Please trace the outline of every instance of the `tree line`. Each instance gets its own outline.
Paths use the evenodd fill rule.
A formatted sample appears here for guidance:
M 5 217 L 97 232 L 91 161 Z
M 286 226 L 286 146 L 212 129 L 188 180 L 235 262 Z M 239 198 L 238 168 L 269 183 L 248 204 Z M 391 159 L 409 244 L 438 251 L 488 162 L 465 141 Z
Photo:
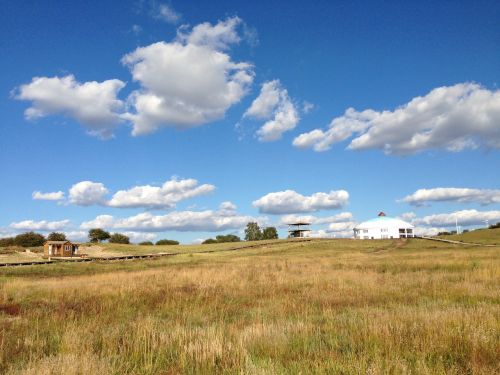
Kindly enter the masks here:
M 67 241 L 66 234 L 59 232 L 52 232 L 46 237 L 43 235 L 32 231 L 17 235 L 13 237 L 0 238 L 0 247 L 18 246 L 21 247 L 34 247 L 43 246 L 46 240 L 53 241 Z M 127 235 L 120 233 L 111 233 L 101 228 L 93 228 L 88 231 L 88 238 L 90 243 L 100 243 L 107 240 L 109 243 L 130 244 L 130 239 Z M 256 222 L 249 222 L 246 227 L 245 232 L 245 241 L 253 241 L 278 239 L 278 233 L 276 227 L 265 227 L 262 230 Z M 237 242 L 241 241 L 241 237 L 231 234 L 225 235 L 217 235 L 214 240 L 212 237 L 204 241 L 203 244 L 233 242 Z M 160 239 L 154 243 L 150 241 L 144 241 L 139 243 L 139 245 L 178 245 L 179 241 L 167 239 Z M 500 227 L 500 223 L 496 224 Z
M 245 232 L 245 241 L 252 241 L 267 240 L 278 239 L 278 233 L 276 228 L 271 226 L 261 229 L 257 222 L 249 222 L 246 227 Z M 230 242 L 237 242 L 241 241 L 240 237 L 230 234 L 228 235 L 218 235 L 215 239 L 211 238 L 207 239 L 201 243 L 208 244 Z

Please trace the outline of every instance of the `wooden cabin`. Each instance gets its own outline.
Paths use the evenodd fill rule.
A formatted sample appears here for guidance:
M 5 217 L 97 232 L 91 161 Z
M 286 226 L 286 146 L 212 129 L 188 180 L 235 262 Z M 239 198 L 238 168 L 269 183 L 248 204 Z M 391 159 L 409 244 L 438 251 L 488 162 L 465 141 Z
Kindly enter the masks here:
M 44 257 L 70 257 L 74 256 L 78 254 L 78 245 L 66 240 L 67 241 L 46 241 L 44 244 Z

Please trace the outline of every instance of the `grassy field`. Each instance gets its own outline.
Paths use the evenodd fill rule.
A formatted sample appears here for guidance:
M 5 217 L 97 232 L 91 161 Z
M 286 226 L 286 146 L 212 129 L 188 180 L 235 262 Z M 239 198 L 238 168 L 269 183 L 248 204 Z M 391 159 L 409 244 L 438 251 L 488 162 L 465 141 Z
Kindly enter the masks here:
M 267 244 L 257 248 L 202 254 L 189 253 L 160 259 L 109 263 L 63 264 L 0 269 L 0 373 L 13 374 L 274 374 L 286 373 L 293 374 L 491 374 L 500 372 L 500 248 L 454 245 L 415 239 L 407 241 L 365 241 L 339 240 Z
M 448 239 L 457 240 L 467 242 L 485 244 L 491 244 L 500 245 L 500 229 L 480 229 L 469 232 L 456 235 L 444 236 L 441 238 Z

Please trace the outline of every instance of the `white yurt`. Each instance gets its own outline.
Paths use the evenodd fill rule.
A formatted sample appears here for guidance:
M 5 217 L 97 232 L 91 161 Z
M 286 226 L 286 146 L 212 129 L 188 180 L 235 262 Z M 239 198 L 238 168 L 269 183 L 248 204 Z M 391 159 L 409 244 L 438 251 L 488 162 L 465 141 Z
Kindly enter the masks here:
M 354 228 L 354 238 L 359 239 L 380 239 L 403 238 L 407 238 L 414 237 L 414 226 L 411 224 L 396 218 L 387 217 L 384 212 L 380 212 L 376 218 L 363 222 L 358 225 Z

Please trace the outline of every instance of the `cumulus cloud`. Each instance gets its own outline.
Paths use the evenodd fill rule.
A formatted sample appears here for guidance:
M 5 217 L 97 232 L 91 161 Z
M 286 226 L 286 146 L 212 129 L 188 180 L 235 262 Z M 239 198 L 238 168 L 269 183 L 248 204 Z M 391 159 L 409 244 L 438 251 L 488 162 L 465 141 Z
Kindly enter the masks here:
M 279 140 L 285 132 L 289 131 L 295 128 L 300 119 L 297 108 L 289 97 L 287 90 L 283 88 L 279 80 L 265 82 L 262 86 L 261 91 L 258 97 L 254 100 L 249 108 L 245 112 L 244 117 L 267 120 L 257 132 L 258 140 L 267 142 Z
M 412 221 L 416 216 L 417 215 L 413 212 L 405 212 L 397 217 L 404 221 Z
M 121 232 L 121 233 L 129 237 L 130 241 L 130 242 L 135 243 L 146 241 L 153 241 L 157 238 L 157 234 L 153 233 L 149 233 L 130 231 Z
M 32 194 L 32 198 L 35 200 L 43 200 L 56 201 L 63 200 L 64 198 L 64 192 L 60 191 L 54 192 L 43 193 L 39 191 L 34 191 Z
M 69 195 L 68 202 L 72 204 L 83 206 L 99 205 L 104 206 L 122 208 L 170 209 L 174 207 L 180 201 L 207 194 L 215 190 L 215 186 L 210 184 L 204 184 L 200 185 L 196 179 L 179 179 L 173 177 L 159 186 L 143 185 L 135 186 L 128 189 L 116 191 L 108 201 L 107 196 L 110 192 L 103 183 L 88 181 L 82 181 L 75 184 L 69 189 Z M 50 193 L 33 192 L 33 199 L 49 199 L 54 200 L 64 198 L 64 192 Z
M 229 108 L 240 101 L 248 92 L 254 77 L 254 69 L 251 63 L 233 61 L 227 51 L 231 45 L 241 42 L 240 31 L 245 39 L 253 36 L 239 17 L 230 17 L 213 25 L 209 23 L 202 23 L 190 29 L 186 25 L 179 28 L 176 38 L 170 42 L 158 42 L 135 50 L 122 58 L 122 63 L 130 69 L 133 80 L 139 83 L 140 88 L 131 92 L 125 102 L 117 98 L 117 94 L 126 84 L 117 79 L 79 83 L 72 74 L 62 77 L 34 77 L 31 83 L 19 86 L 15 98 L 32 101 L 32 105 L 25 113 L 26 118 L 31 119 L 57 114 L 65 115 L 82 123 L 90 134 L 104 138 L 111 137 L 119 124 L 131 122 L 133 136 L 151 133 L 162 127 L 185 129 L 222 119 Z M 172 23 L 178 22 L 180 15 L 164 3 L 155 3 L 155 16 Z M 140 33 L 140 26 L 134 24 L 133 33 Z
M 117 98 L 117 94 L 126 85 L 121 80 L 113 79 L 100 82 L 93 81 L 81 83 L 77 81 L 73 75 L 68 75 L 63 77 L 34 77 L 31 82 L 20 86 L 17 91 L 16 99 L 32 101 L 32 106 L 25 111 L 25 117 L 30 120 L 55 114 L 63 115 L 76 120 L 85 126 L 89 134 L 105 138 L 111 137 L 115 128 L 121 121 L 119 113 L 124 109 L 124 103 Z
M 500 211 L 480 211 L 473 209 L 469 210 L 464 210 L 447 213 L 429 215 L 421 218 L 417 218 L 412 221 L 413 224 L 417 225 L 433 227 L 440 227 L 455 226 L 456 223 L 461 226 L 484 225 L 487 220 L 489 223 L 500 222 Z
M 285 215 L 280 218 L 279 225 L 281 226 L 285 226 L 290 223 L 303 222 L 309 223 L 313 225 L 320 225 L 325 224 L 347 222 L 352 221 L 353 217 L 352 213 L 348 212 L 343 212 L 336 215 L 331 216 L 321 217 L 310 215 Z
M 310 232 L 310 237 L 323 238 L 353 238 L 353 230 L 357 223 L 350 221 L 352 222 L 345 222 L 333 223 L 329 225 L 327 229 L 323 229 L 315 230 Z
M 26 220 L 18 222 L 14 222 L 9 225 L 9 227 L 16 230 L 29 231 L 57 231 L 62 230 L 66 228 L 70 225 L 70 220 L 52 221 L 48 221 L 42 220 L 43 221 Z
M 125 218 L 115 218 L 109 215 L 101 215 L 90 221 L 85 222 L 81 224 L 81 229 L 87 229 L 99 227 L 110 229 L 118 229 L 145 232 L 180 231 L 180 232 L 199 231 L 217 232 L 232 229 L 240 229 L 245 227 L 248 222 L 260 220 L 249 216 L 242 215 L 232 212 L 229 214 L 223 210 L 215 211 L 211 210 L 203 211 L 177 211 L 162 215 L 154 215 L 148 212 Z
M 177 40 L 185 44 L 191 44 L 201 46 L 207 46 L 214 50 L 224 50 L 229 49 L 230 45 L 239 43 L 241 39 L 238 33 L 238 27 L 242 24 L 242 20 L 238 17 L 234 16 L 229 18 L 214 25 L 207 22 L 197 25 L 190 31 L 185 27 L 181 27 L 178 31 L 177 36 Z
M 415 206 L 422 206 L 429 202 L 437 202 L 450 201 L 462 203 L 472 203 L 470 202 L 478 203 L 485 205 L 496 203 L 500 203 L 500 190 L 490 189 L 453 188 L 434 188 L 430 189 L 419 189 L 412 194 L 405 197 L 402 201 Z
M 139 48 L 122 59 L 123 63 L 130 68 L 134 80 L 141 85 L 141 89 L 133 92 L 127 100 L 131 111 L 123 116 L 133 123 L 133 135 L 141 135 L 151 133 L 162 127 L 171 127 L 182 129 L 194 127 L 223 118 L 228 109 L 246 95 L 254 77 L 253 66 L 245 62 L 234 62 L 229 55 L 220 50 L 228 48 L 230 44 L 239 42 L 236 29 L 240 22 L 238 18 L 230 18 L 213 26 L 207 23 L 196 26 L 189 34 L 186 30 L 179 33 L 177 40 L 170 43 L 160 42 Z
M 312 212 L 321 210 L 336 209 L 340 208 L 348 203 L 349 196 L 348 192 L 344 190 L 332 191 L 328 193 L 320 192 L 315 193 L 310 196 L 304 196 L 292 190 L 285 190 L 287 191 L 273 192 L 266 195 L 253 202 L 253 206 L 259 209 L 259 212 L 273 214 L 287 214 Z
M 327 151 L 333 144 L 351 138 L 348 150 L 381 149 L 387 154 L 406 155 L 434 149 L 442 149 L 455 152 L 484 146 L 488 148 L 500 148 L 500 90 L 489 90 L 475 83 L 461 83 L 456 85 L 436 88 L 423 97 L 416 97 L 406 104 L 392 111 L 376 111 L 371 109 L 360 112 L 352 108 L 347 109 L 343 116 L 333 119 L 327 130 L 318 129 L 299 135 L 293 142 L 294 146 L 301 148 L 312 148 L 316 151 Z
M 207 184 L 199 185 L 197 180 L 193 179 L 185 179 L 179 180 L 173 178 L 167 181 L 161 186 L 149 186 L 151 185 L 136 186 L 127 190 L 121 190 L 115 193 L 107 205 L 113 207 L 125 208 L 140 207 L 153 209 L 156 208 L 173 208 L 177 202 L 194 197 L 210 193 L 215 189 L 214 185 Z
M 171 24 L 175 24 L 181 19 L 181 14 L 174 10 L 173 7 L 167 4 L 154 2 L 152 5 L 151 13 L 154 18 Z
M 69 199 L 70 203 L 82 206 L 98 205 L 102 205 L 106 203 L 106 195 L 108 194 L 108 190 L 102 183 L 98 183 L 90 181 L 82 181 L 75 184 L 70 188 L 69 193 Z

